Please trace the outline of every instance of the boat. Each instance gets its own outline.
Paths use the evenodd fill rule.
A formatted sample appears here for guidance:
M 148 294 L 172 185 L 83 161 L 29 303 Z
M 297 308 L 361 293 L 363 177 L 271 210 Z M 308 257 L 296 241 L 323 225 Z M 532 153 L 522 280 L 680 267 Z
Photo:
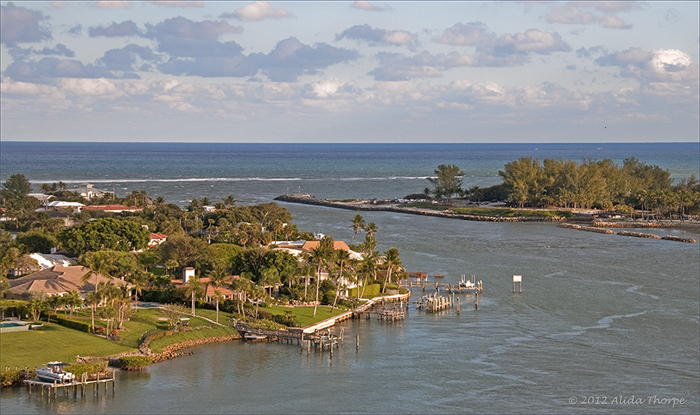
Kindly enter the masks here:
M 467 280 L 465 275 L 462 275 L 462 277 L 459 283 L 459 288 L 462 290 L 472 291 L 476 291 L 479 289 L 478 288 L 475 283 L 471 280 Z
M 441 273 L 435 273 L 434 276 L 434 278 L 444 278 L 445 276 L 445 274 Z
M 38 368 L 36 370 L 36 374 L 39 380 L 46 382 L 54 383 L 55 381 L 62 383 L 72 382 L 75 378 L 73 373 L 64 371 L 62 367 L 69 365 L 68 363 L 64 363 L 56 361 L 51 361 L 53 362 L 48 362 L 46 367 Z

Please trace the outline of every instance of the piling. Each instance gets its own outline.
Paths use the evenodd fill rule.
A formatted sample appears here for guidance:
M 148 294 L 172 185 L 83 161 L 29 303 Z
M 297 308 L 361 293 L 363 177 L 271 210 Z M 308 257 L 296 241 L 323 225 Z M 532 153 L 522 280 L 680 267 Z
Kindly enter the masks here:
M 356 335 L 356 352 L 359 352 L 360 342 L 360 336 L 358 335 Z
M 478 290 L 475 294 L 475 300 L 474 305 L 475 309 L 478 309 Z

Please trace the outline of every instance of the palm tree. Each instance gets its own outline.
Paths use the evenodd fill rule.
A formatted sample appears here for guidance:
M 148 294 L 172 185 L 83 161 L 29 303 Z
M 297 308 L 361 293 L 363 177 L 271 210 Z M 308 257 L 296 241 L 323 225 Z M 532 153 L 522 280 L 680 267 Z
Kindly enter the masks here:
M 97 278 L 99 274 L 105 277 L 110 277 L 112 272 L 116 270 L 116 268 L 113 263 L 114 259 L 114 253 L 111 251 L 106 251 L 92 251 L 84 254 L 78 262 L 91 270 L 81 278 L 81 283 L 86 284 L 89 280 L 90 277 L 94 275 L 95 279 L 95 292 L 97 292 L 98 288 Z
M 64 297 L 68 306 L 70 306 L 70 318 L 72 319 L 75 308 L 83 304 L 83 300 L 80 294 L 77 290 L 70 290 Z
M 371 237 L 375 237 L 374 236 L 375 233 L 379 233 L 378 229 L 375 223 L 371 222 L 363 229 L 366 231 L 367 236 Z
M 388 251 L 385 252 L 384 261 L 384 265 L 386 268 L 386 273 L 383 293 L 387 292 L 386 291 L 387 282 L 391 282 L 391 276 L 393 270 L 402 266 L 401 261 L 399 257 L 399 249 L 391 247 Z
M 361 230 L 365 228 L 365 222 L 362 216 L 358 214 L 351 220 L 352 225 L 348 228 L 353 228 L 353 235 L 351 241 L 351 245 L 354 241 L 354 238 L 359 230 Z
M 227 274 L 224 268 L 220 266 L 218 266 L 213 269 L 207 274 L 210 279 L 211 284 L 215 287 L 214 296 L 217 316 L 216 320 L 218 324 L 219 306 L 220 301 L 223 297 L 219 288 L 225 284 L 226 280 Z
M 361 272 L 365 275 L 362 292 L 361 296 L 358 287 L 358 298 L 364 297 L 364 293 L 367 283 L 368 277 L 372 276 L 374 280 L 376 275 L 377 261 L 377 256 L 375 253 L 371 252 L 364 257 L 361 264 Z
M 101 299 L 99 294 L 95 292 L 89 292 L 86 297 L 86 301 L 91 308 L 91 332 L 95 333 L 94 332 L 94 319 L 96 308 L 96 306 L 100 303 Z
M 336 293 L 332 307 L 331 312 L 336 306 L 338 297 L 343 279 L 343 272 L 345 267 L 350 259 L 350 255 L 348 251 L 340 249 L 340 250 L 335 251 L 335 262 L 338 267 L 339 271 L 336 287 Z
M 200 298 L 203 293 L 203 285 L 200 281 L 200 279 L 197 275 L 189 279 L 188 283 L 188 287 L 186 293 L 187 296 L 191 296 L 192 316 L 196 316 L 195 311 L 195 304 L 196 298 Z
M 250 280 L 241 276 L 241 277 L 234 279 L 229 287 L 234 290 L 238 292 L 243 292 L 243 302 L 247 298 L 247 294 L 250 290 L 251 285 L 252 285 Z M 242 307 L 241 302 L 239 299 L 237 306 L 240 308 L 238 309 L 239 313 L 245 315 L 245 311 L 243 305 Z
M 327 267 L 327 261 L 332 257 L 334 248 L 333 249 L 334 242 L 332 238 L 328 236 L 324 236 L 320 242 L 319 247 L 311 250 L 312 260 L 317 265 L 316 282 L 316 289 L 315 304 L 313 316 L 315 317 L 317 312 L 320 283 L 321 270 Z
M 235 206 L 235 202 L 236 202 L 232 194 L 223 198 L 222 199 L 225 208 L 228 209 Z

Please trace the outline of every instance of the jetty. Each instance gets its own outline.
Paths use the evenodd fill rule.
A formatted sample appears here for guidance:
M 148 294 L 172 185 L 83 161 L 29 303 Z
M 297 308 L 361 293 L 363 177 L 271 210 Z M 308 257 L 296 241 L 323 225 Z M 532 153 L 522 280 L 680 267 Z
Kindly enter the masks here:
M 91 386 L 93 396 L 99 396 L 100 385 L 104 385 L 105 394 L 110 384 L 114 395 L 115 383 L 115 373 L 113 369 L 108 376 L 101 378 L 99 372 L 96 379 L 90 379 L 86 373 L 82 374 L 80 380 L 76 380 L 69 382 L 59 383 L 57 380 L 52 383 L 34 379 L 29 379 L 22 381 L 28 387 L 29 395 L 31 396 L 33 387 L 40 388 L 42 401 L 45 393 L 49 402 L 51 399 L 51 394 L 57 400 L 58 390 L 62 391 L 64 396 L 69 396 L 72 387 L 73 397 L 77 397 L 79 390 L 83 399 L 87 396 L 87 389 Z
M 312 195 L 304 194 L 287 194 L 276 197 L 274 200 L 278 201 L 336 208 L 359 211 L 380 211 L 428 216 L 475 221 L 498 222 L 561 222 L 567 218 L 561 217 L 540 216 L 524 217 L 505 217 L 485 215 L 458 213 L 448 210 L 442 211 L 409 207 L 403 207 L 399 205 L 390 203 L 383 204 L 377 204 L 370 201 L 363 201 L 343 202 L 326 199 L 319 199 Z

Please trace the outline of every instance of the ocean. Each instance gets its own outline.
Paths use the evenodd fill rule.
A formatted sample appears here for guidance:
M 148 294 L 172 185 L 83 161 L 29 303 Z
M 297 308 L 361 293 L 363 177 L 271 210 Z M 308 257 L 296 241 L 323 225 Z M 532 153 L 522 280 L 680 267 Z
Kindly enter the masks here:
M 444 282 L 456 283 L 462 274 L 473 275 L 485 285 L 476 310 L 472 294 L 460 294 L 462 309 L 429 315 L 411 306 L 404 322 L 384 323 L 375 320 L 349 321 L 335 328 L 344 330 L 346 338 L 361 337 L 360 351 L 348 340 L 331 358 L 328 353 L 308 355 L 295 345 L 233 342 L 194 348 L 194 355 L 156 364 L 141 372 L 118 373 L 115 393 L 85 398 L 60 397 L 48 404 L 20 389 L 2 390 L 0 404 L 1 413 L 412 413 L 488 413 L 617 414 L 621 413 L 680 414 L 700 412 L 700 252 L 698 244 L 598 234 L 559 228 L 549 223 L 483 223 L 382 212 L 360 212 L 366 221 L 378 224 L 378 250 L 398 247 L 407 270 L 445 273 Z M 699 143 L 581 144 L 155 144 L 25 143 L 1 142 L 0 180 L 19 172 L 35 183 L 66 182 L 70 186 L 86 182 L 121 195 L 140 189 L 183 206 L 192 198 L 207 197 L 214 202 L 232 193 L 240 204 L 269 202 L 278 195 L 301 190 L 324 198 L 388 198 L 421 192 L 438 164 L 456 164 L 466 172 L 465 186 L 488 186 L 499 183 L 498 171 L 506 163 L 523 156 L 571 159 L 611 159 L 620 165 L 628 156 L 669 170 L 676 180 L 699 173 L 700 147 Z M 350 241 L 350 220 L 357 212 L 285 203 L 299 228 Z M 657 232 L 699 239 L 696 231 L 670 229 Z M 511 275 L 523 275 L 522 293 L 512 293 Z M 413 290 L 413 301 L 424 293 Z

